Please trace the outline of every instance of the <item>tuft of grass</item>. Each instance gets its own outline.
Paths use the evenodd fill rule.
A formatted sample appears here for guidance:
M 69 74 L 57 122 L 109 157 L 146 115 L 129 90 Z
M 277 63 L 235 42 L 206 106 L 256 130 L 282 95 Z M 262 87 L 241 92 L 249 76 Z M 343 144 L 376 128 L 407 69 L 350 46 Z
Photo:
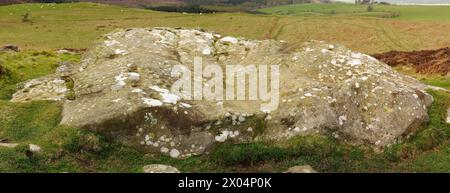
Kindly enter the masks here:
M 65 83 L 66 87 L 68 90 L 67 94 L 66 95 L 66 99 L 71 100 L 75 100 L 76 96 L 74 90 L 74 82 L 70 77 L 66 77 L 65 79 Z
M 290 152 L 286 149 L 281 148 L 277 147 L 271 147 L 264 144 L 258 143 L 252 143 L 248 144 L 241 144 L 239 145 L 225 144 L 218 146 L 215 150 L 211 155 L 211 159 L 219 164 L 230 165 L 240 164 L 241 165 L 253 165 L 265 161 L 281 161 L 286 158 L 290 156 Z
M 30 15 L 28 12 L 22 15 L 22 22 L 26 23 L 31 22 Z
M 372 4 L 370 4 L 369 6 L 368 4 L 367 11 L 368 12 L 373 12 L 374 10 L 374 8 Z
M 58 125 L 60 121 L 61 105 L 57 103 L 53 102 L 45 101 L 38 101 L 27 103 L 13 103 L 2 101 L 0 99 L 0 114 L 7 114 L 7 116 L 0 116 L 0 138 L 4 138 L 15 141 L 26 140 L 38 138 L 44 133 L 48 132 L 57 125 Z
M 330 137 L 321 135 L 314 135 L 310 136 L 299 136 L 286 141 L 284 145 L 278 146 L 262 143 L 256 143 L 236 145 L 226 144 L 221 145 L 211 153 L 210 157 L 211 161 L 223 167 L 235 167 L 244 168 L 249 167 L 262 172 L 281 172 L 294 165 L 299 165 L 308 164 L 313 166 L 316 170 L 326 172 L 349 172 L 366 171 L 370 170 L 379 171 L 386 167 L 386 162 L 378 157 L 370 150 L 365 148 L 357 147 L 339 143 Z M 267 168 L 257 168 L 269 164 L 273 167 Z

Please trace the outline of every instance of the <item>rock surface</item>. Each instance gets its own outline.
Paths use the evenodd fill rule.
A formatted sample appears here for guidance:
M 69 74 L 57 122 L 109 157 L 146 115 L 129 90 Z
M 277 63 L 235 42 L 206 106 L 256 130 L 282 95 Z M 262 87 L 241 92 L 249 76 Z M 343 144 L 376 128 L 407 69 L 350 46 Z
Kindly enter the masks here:
M 180 173 L 180 171 L 176 168 L 171 166 L 159 164 L 150 164 L 152 165 L 147 165 L 143 167 L 144 174 L 145 173 Z
M 318 173 L 317 171 L 313 169 L 310 165 L 305 165 L 301 166 L 295 166 L 288 169 L 285 173 Z
M 427 110 L 433 98 L 422 90 L 426 87 L 416 80 L 398 73 L 385 64 L 367 55 L 350 51 L 344 47 L 317 41 L 306 42 L 301 46 L 291 49 L 287 43 L 269 40 L 258 41 L 231 37 L 223 37 L 218 34 L 190 29 L 151 28 L 149 29 L 129 29 L 117 31 L 109 34 L 85 54 L 81 62 L 67 72 L 74 83 L 73 91 L 75 95 L 74 100 L 66 100 L 64 106 L 62 124 L 101 132 L 112 139 L 131 145 L 148 152 L 159 152 L 175 158 L 181 158 L 196 154 L 200 154 L 217 143 L 228 141 L 235 143 L 251 142 L 256 140 L 277 142 L 286 140 L 294 136 L 315 133 L 329 133 L 337 138 L 354 143 L 362 143 L 381 148 L 397 141 L 410 134 L 428 119 Z M 260 65 L 264 64 L 279 65 L 280 77 L 280 95 L 279 108 L 269 113 L 261 111 L 260 101 L 226 101 L 184 100 L 179 96 L 170 92 L 171 85 L 179 79 L 171 76 L 172 66 L 182 64 L 192 69 L 194 56 L 203 56 L 203 65 L 216 64 L 225 69 L 225 65 Z M 21 91 L 14 98 L 35 98 Z M 54 99 L 62 99 L 58 93 Z M 36 97 L 39 99 L 52 97 Z
M 65 99 L 68 89 L 66 85 L 66 81 L 61 78 L 60 76 L 51 75 L 31 80 L 18 85 L 20 89 L 18 92 L 14 93 L 11 102 L 24 102 L 34 100 L 52 100 L 57 101 Z

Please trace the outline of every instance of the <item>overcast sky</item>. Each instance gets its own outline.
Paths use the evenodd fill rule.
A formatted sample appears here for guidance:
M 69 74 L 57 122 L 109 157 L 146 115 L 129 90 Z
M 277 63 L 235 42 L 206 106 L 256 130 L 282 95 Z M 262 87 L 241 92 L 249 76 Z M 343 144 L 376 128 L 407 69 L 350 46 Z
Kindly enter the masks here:
M 377 1 L 381 1 L 393 3 L 409 3 L 426 4 L 450 4 L 450 0 L 375 0 Z M 355 1 L 353 0 L 336 0 L 336 1 L 353 2 Z

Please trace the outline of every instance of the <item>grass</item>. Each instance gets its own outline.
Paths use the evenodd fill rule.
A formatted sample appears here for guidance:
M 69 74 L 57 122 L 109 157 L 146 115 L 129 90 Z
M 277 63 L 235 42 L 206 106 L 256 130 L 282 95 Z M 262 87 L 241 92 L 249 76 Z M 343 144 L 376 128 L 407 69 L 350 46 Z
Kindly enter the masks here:
M 195 14 L 167 13 L 108 5 L 89 3 L 72 3 L 70 4 L 25 4 L 5 6 L 0 6 L 0 45 L 7 44 L 18 44 L 22 49 L 43 50 L 52 50 L 64 48 L 88 48 L 103 34 L 107 33 L 117 28 L 142 27 L 157 27 L 155 26 L 202 28 L 228 35 L 257 39 L 272 39 L 283 40 L 293 43 L 300 43 L 311 39 L 324 40 L 332 43 L 344 45 L 354 50 L 369 53 L 376 53 L 394 50 L 405 50 L 433 49 L 448 46 L 450 42 L 450 22 L 444 21 L 448 11 L 438 12 L 432 8 L 428 8 L 426 15 L 441 14 L 429 20 L 425 19 L 406 17 L 407 12 L 395 19 L 375 17 L 368 17 L 363 14 L 344 14 L 350 10 L 354 9 L 363 11 L 362 8 L 349 6 L 348 4 L 312 5 L 295 5 L 288 7 L 277 7 L 270 9 L 273 13 L 278 9 L 318 9 L 324 5 L 322 12 L 335 10 L 336 14 L 327 14 L 304 12 L 288 16 L 239 13 Z M 24 13 L 29 13 L 29 22 L 21 22 Z M 339 9 L 327 8 L 326 6 L 343 6 Z M 382 9 L 376 5 L 374 14 L 378 14 L 377 9 Z M 401 9 L 409 10 L 407 6 Z M 447 6 L 439 9 L 447 9 Z
M 280 6 L 261 9 L 259 11 L 267 13 L 271 13 L 287 15 L 303 15 L 307 14 L 316 15 L 342 15 L 363 16 L 387 18 L 393 18 L 402 20 L 421 21 L 429 21 L 450 22 L 450 6 L 430 6 L 408 5 L 374 5 L 374 10 L 369 13 L 368 10 L 367 5 L 343 3 L 330 3 L 328 4 L 301 4 Z
M 404 74 L 406 74 L 415 78 L 421 81 L 426 84 L 443 88 L 450 90 L 450 76 L 444 76 L 436 74 L 418 74 L 415 69 L 409 66 L 398 66 L 394 67 L 395 70 Z
M 97 39 L 102 35 L 117 28 L 142 27 L 162 26 L 175 27 L 203 27 L 219 31 L 226 34 L 256 38 L 264 33 L 264 28 L 259 28 L 260 25 L 266 25 L 267 19 L 247 14 L 222 14 L 208 15 L 172 13 L 159 12 L 142 9 L 126 8 L 117 6 L 88 3 L 77 3 L 75 4 L 25 4 L 0 7 L 0 44 L 12 43 L 19 44 L 21 47 L 41 50 L 58 49 L 66 47 L 75 48 L 87 48 Z M 30 20 L 34 23 L 30 24 L 21 22 L 21 15 L 26 12 L 30 13 Z M 226 23 L 226 27 L 222 26 Z
M 376 153 L 365 147 L 352 146 L 338 141 L 328 136 L 315 135 L 306 137 L 296 137 L 278 146 L 266 143 L 257 143 L 233 145 L 225 143 L 220 145 L 209 155 L 197 156 L 182 160 L 175 160 L 166 156 L 143 154 L 135 150 L 107 140 L 102 135 L 79 129 L 58 125 L 61 115 L 61 103 L 45 101 L 21 103 L 8 102 L 18 83 L 30 79 L 52 73 L 61 61 L 79 61 L 80 55 L 56 54 L 52 50 L 66 47 L 73 48 L 87 48 L 101 35 L 116 28 L 160 26 L 183 27 L 201 27 L 225 34 L 260 39 L 273 38 L 297 43 L 311 39 L 326 40 L 335 43 L 341 43 L 355 50 L 371 53 L 392 50 L 428 49 L 450 44 L 449 25 L 444 18 L 432 18 L 440 14 L 444 17 L 446 13 L 438 12 L 433 8 L 426 11 L 437 13 L 430 14 L 429 19 L 416 14 L 411 15 L 401 10 L 405 7 L 387 7 L 391 9 L 398 9 L 400 16 L 394 19 L 380 18 L 381 7 L 376 6 L 374 15 L 363 14 L 363 7 L 321 7 L 300 7 L 305 10 L 315 9 L 319 11 L 298 11 L 287 16 L 273 15 L 253 15 L 241 13 L 224 13 L 207 15 L 165 13 L 89 3 L 76 3 L 74 4 L 27 4 L 7 6 L 0 6 L 0 44 L 13 43 L 25 48 L 26 52 L 0 52 L 0 65 L 4 72 L 0 78 L 0 140 L 7 139 L 20 145 L 13 149 L 0 148 L 0 172 L 141 172 L 143 165 L 159 163 L 172 165 L 184 172 L 281 172 L 292 166 L 307 164 L 311 165 L 320 172 L 450 172 L 449 140 L 450 132 L 450 125 L 444 122 L 445 113 L 450 106 L 450 94 L 440 91 L 429 91 L 435 100 L 429 112 L 430 122 L 422 127 L 418 133 L 398 144 L 391 146 L 381 153 Z M 428 84 L 449 88 L 449 77 L 419 75 L 407 69 L 396 69 L 403 73 L 415 76 L 420 80 Z M 43 152 L 30 155 L 27 152 L 28 144 L 37 144 L 43 148 Z M 23 13 L 29 13 L 29 22 L 21 22 Z M 425 8 L 419 7 L 410 11 L 417 11 Z
M 2 116 L 0 122 L 2 122 L 2 129 L 0 132 L 0 137 L 15 141 L 32 139 L 38 137 L 43 132 L 45 132 L 53 128 L 59 124 L 59 115 L 61 111 L 60 106 L 52 103 L 43 101 L 44 102 L 20 103 L 11 103 L 2 101 L 1 104 L 2 113 L 6 111 L 10 115 Z

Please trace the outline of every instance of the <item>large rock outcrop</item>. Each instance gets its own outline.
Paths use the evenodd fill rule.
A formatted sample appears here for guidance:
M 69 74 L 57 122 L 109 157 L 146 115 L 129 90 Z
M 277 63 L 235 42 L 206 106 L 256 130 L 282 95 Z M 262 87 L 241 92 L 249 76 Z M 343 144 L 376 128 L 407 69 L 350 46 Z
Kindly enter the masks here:
M 291 48 L 288 43 L 269 40 L 252 40 L 230 37 L 222 37 L 218 34 L 198 30 L 163 28 L 152 28 L 148 29 L 129 29 L 117 31 L 109 34 L 85 54 L 81 62 L 67 72 L 74 84 L 73 90 L 75 100 L 65 100 L 62 123 L 103 133 L 111 138 L 150 152 L 159 152 L 178 158 L 202 153 L 216 143 L 227 141 L 241 143 L 258 140 L 278 142 L 299 135 L 305 135 L 313 133 L 329 133 L 337 138 L 355 143 L 362 143 L 377 147 L 384 147 L 410 134 L 428 119 L 427 108 L 431 103 L 432 97 L 423 91 L 424 86 L 416 80 L 398 73 L 385 64 L 367 55 L 350 51 L 344 47 L 331 45 L 323 42 L 313 41 Z M 180 78 L 171 77 L 172 66 L 181 64 L 192 68 L 195 55 L 203 58 L 203 66 L 210 64 L 220 65 L 223 69 L 227 65 L 279 65 L 280 78 L 279 83 L 279 107 L 271 112 L 261 111 L 260 101 L 229 101 L 185 100 L 170 91 L 171 85 Z

